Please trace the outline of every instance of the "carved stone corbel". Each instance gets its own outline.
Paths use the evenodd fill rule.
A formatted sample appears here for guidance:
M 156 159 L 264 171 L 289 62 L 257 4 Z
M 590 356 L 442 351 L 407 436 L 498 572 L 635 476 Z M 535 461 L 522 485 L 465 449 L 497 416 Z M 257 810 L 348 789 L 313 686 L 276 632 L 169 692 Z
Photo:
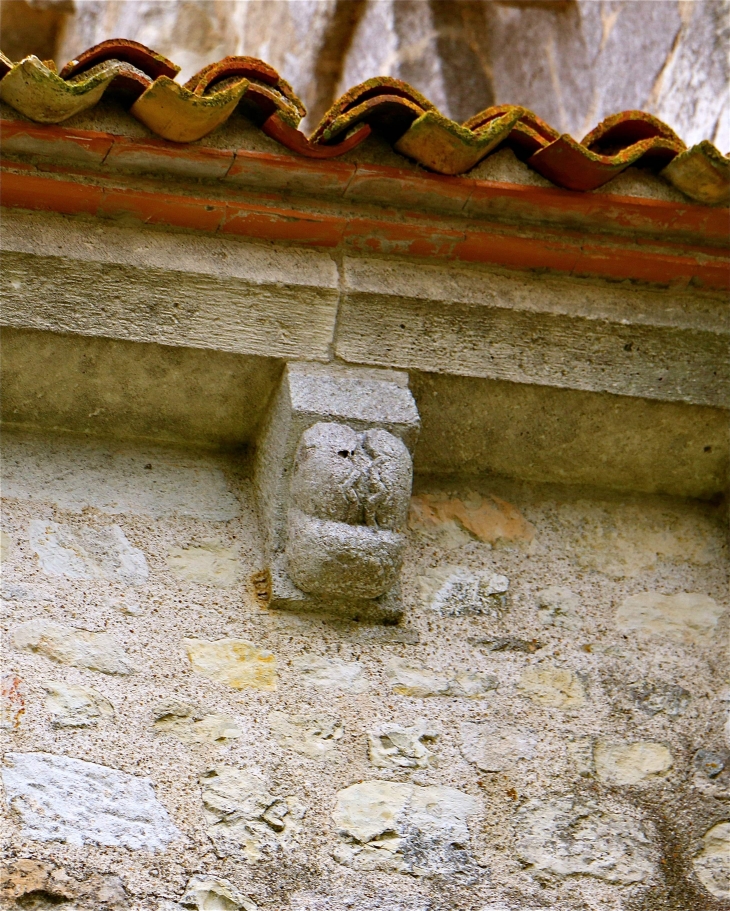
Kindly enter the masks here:
M 324 611 L 344 616 L 396 622 L 402 613 L 399 579 L 405 544 L 405 530 L 412 483 L 411 453 L 419 430 L 418 412 L 404 374 L 393 371 L 289 363 L 257 446 L 255 476 L 259 507 L 264 526 L 267 567 L 270 575 L 270 607 L 304 611 Z

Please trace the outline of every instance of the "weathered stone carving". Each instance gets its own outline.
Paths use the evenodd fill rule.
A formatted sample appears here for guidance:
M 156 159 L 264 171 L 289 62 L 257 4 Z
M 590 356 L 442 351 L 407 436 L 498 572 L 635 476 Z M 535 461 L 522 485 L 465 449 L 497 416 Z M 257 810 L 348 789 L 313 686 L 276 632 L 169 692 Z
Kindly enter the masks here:
M 266 526 L 268 568 L 271 575 L 271 606 L 298 610 L 324 610 L 344 615 L 396 620 L 401 613 L 398 582 L 405 543 L 404 535 L 412 483 L 412 462 L 409 450 L 418 429 L 418 415 L 404 376 L 388 371 L 289 365 L 258 449 L 256 475 L 260 507 Z
M 405 527 L 412 480 L 411 458 L 403 442 L 388 432 L 378 428 L 359 433 L 344 424 L 318 423 L 303 433 L 296 455 L 290 492 L 292 505 L 288 513 L 286 554 L 289 574 L 298 587 L 312 595 L 375 598 L 385 594 L 396 582 L 402 559 L 405 540 L 401 530 Z

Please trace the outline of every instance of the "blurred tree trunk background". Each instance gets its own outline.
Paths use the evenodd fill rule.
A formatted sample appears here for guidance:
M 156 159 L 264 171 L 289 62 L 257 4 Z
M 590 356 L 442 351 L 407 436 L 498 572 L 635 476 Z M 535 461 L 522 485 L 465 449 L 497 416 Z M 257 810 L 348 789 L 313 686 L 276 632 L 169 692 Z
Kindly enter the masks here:
M 449 116 L 462 121 L 490 104 L 511 103 L 526 105 L 558 129 L 580 138 L 605 116 L 623 109 L 643 109 L 669 123 L 688 144 L 709 138 L 724 152 L 730 147 L 728 38 L 730 34 L 730 0 L 1 0 L 1 49 L 13 60 L 31 53 L 62 64 L 93 44 L 112 37 L 128 37 L 148 45 L 181 65 L 183 81 L 206 64 L 229 54 L 247 54 L 265 59 L 290 81 L 309 111 L 303 128 L 311 130 L 333 101 L 348 88 L 371 76 L 390 75 L 409 81 Z

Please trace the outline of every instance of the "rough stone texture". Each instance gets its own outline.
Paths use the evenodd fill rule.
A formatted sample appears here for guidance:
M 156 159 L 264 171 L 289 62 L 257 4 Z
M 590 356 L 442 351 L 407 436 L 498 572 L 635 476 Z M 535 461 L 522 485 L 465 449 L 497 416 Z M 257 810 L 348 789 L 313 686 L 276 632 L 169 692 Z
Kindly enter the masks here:
M 122 882 L 124 911 L 179 911 L 192 877 L 226 882 L 264 911 L 517 911 L 640 908 L 644 911 L 704 908 L 723 901 L 698 874 L 705 862 L 721 870 L 726 850 L 721 840 L 703 836 L 725 822 L 730 764 L 727 719 L 727 612 L 719 617 L 712 636 L 696 643 L 616 627 L 616 611 L 628 597 L 646 592 L 701 592 L 727 610 L 726 513 L 714 503 L 515 482 L 492 476 L 416 478 L 416 495 L 477 505 L 501 499 L 531 524 L 532 540 L 490 543 L 459 527 L 458 539 L 409 528 L 401 576 L 403 622 L 392 626 L 265 609 L 252 581 L 265 563 L 251 480 L 240 456 L 80 439 L 14 436 L 6 429 L 3 442 L 12 455 L 13 491 L 3 502 L 2 527 L 10 543 L 2 578 L 4 672 L 19 681 L 9 729 L 1 731 L 8 751 L 69 757 L 148 781 L 181 835 L 158 852 L 30 838 L 20 815 L 8 812 L 3 831 L 11 872 L 22 857 L 47 866 L 34 882 L 76 911 L 111 911 L 100 890 Z M 400 833 L 379 848 L 339 834 L 331 815 L 339 793 L 373 779 L 394 787 L 452 788 L 481 804 L 457 859 L 442 846 L 452 838 L 415 836 L 405 811 Z M 45 574 L 30 546 L 29 527 L 33 519 L 77 528 L 119 526 L 148 562 L 148 581 L 133 587 L 103 578 L 75 579 Z M 35 651 L 13 648 L 14 629 L 41 620 L 79 631 L 103 631 L 138 669 L 134 675 L 107 674 L 50 661 Z M 432 570 L 453 566 L 509 578 L 508 596 L 500 610 L 447 616 L 424 607 L 420 580 Z M 276 657 L 276 689 L 238 688 L 196 671 L 186 656 L 185 639 L 250 642 Z M 666 773 L 630 785 L 600 777 L 596 743 L 665 745 L 674 763 Z M 214 541 L 237 552 L 239 582 L 226 588 L 182 578 L 170 570 L 168 554 Z M 115 710 L 87 727 L 57 727 L 46 705 L 48 683 L 96 690 Z M 547 667 L 574 675 L 583 691 L 583 702 L 561 709 L 530 698 L 519 685 L 524 673 Z M 294 725 L 290 719 L 337 720 L 344 733 L 333 744 L 337 761 L 313 759 L 279 740 L 270 717 L 281 712 L 299 737 L 330 742 L 324 725 Z M 565 629 L 558 602 L 548 624 L 545 591 L 564 588 L 576 597 L 580 629 Z M 468 871 L 424 876 L 361 868 L 376 863 Z M 206 772 L 224 767 L 255 779 L 218 788 Z M 20 899 L 0 897 L 10 911 L 28 911 L 30 883 Z M 436 741 L 411 739 L 390 736 L 418 728 L 438 734 Z M 369 735 L 376 735 L 390 765 L 375 765 Z M 300 819 L 296 807 L 267 814 L 271 798 L 308 808 Z M 411 685 L 442 695 L 424 698 L 397 691 Z M 480 688 L 484 698 L 466 698 L 468 681 Z M 259 861 L 248 862 L 246 850 L 261 852 Z M 336 851 L 357 869 L 333 860 Z
M 645 741 L 630 743 L 616 743 L 599 740 L 594 746 L 594 757 L 596 772 L 599 778 L 610 783 L 629 785 L 660 779 L 672 768 L 673 760 L 669 749 L 663 744 Z
M 394 658 L 389 660 L 386 666 L 386 673 L 391 685 L 396 693 L 415 698 L 424 698 L 436 696 L 462 697 L 479 699 L 484 697 L 498 686 L 495 677 L 479 672 L 466 671 L 448 676 L 430 671 L 426 668 L 407 659 Z
M 628 597 L 619 608 L 616 615 L 617 626 L 622 630 L 631 631 L 637 630 L 668 637 L 680 642 L 701 644 L 706 643 L 712 638 L 719 620 L 725 609 L 709 596 L 698 593 L 681 593 L 673 595 L 665 595 L 655 592 L 644 592 Z
M 702 848 L 693 861 L 695 873 L 704 886 L 712 895 L 722 899 L 730 899 L 730 823 L 724 822 L 712 827 L 702 838 Z
M 648 684 L 644 683 L 631 688 L 629 692 L 641 710 L 651 716 L 663 713 L 671 717 L 682 715 L 687 709 L 692 697 L 690 692 L 682 687 L 675 684 Z
M 294 797 L 281 798 L 272 795 L 261 778 L 247 771 L 227 766 L 216 766 L 201 777 L 202 797 L 209 834 L 215 839 L 222 839 L 240 844 L 248 861 L 255 861 L 288 845 L 292 834 L 300 829 L 299 823 L 306 810 Z
M 73 845 L 93 844 L 111 847 L 124 847 L 134 850 L 161 851 L 173 840 L 181 836 L 156 796 L 151 782 L 108 767 L 67 757 L 41 753 L 12 753 L 6 753 L 1 773 L 10 810 L 20 816 L 26 837 L 36 841 L 58 841 Z
M 294 751 L 312 759 L 334 760 L 338 759 L 336 747 L 344 732 L 341 721 L 331 716 L 316 717 L 303 715 L 289 716 L 282 712 L 271 712 L 268 720 L 273 736 L 282 747 Z
M 335 860 L 359 870 L 378 870 L 424 876 L 438 874 L 469 878 L 479 874 L 468 851 L 469 839 L 468 818 L 478 813 L 480 806 L 476 799 L 453 788 L 433 786 L 428 787 L 373 780 L 354 785 L 339 792 L 332 816 L 339 834 L 349 841 L 335 849 Z
M 212 541 L 197 545 L 192 545 L 185 548 L 173 548 L 168 555 L 167 561 L 172 573 L 185 580 L 213 586 L 228 587 L 235 585 L 239 576 L 237 549 L 228 547 L 219 542 Z
M 92 509 L 111 515 L 146 516 L 153 519 L 178 516 L 217 521 L 231 520 L 239 514 L 239 504 L 227 484 L 219 463 L 202 455 L 195 457 L 181 451 L 161 451 L 153 447 L 147 449 L 117 442 L 105 445 L 56 438 L 50 445 L 34 436 L 12 436 L 4 440 L 3 490 L 5 497 L 33 503 L 48 503 L 74 515 Z
M 193 707 L 174 701 L 159 706 L 155 714 L 154 728 L 158 733 L 171 734 L 184 743 L 224 743 L 242 736 L 242 731 L 238 728 L 234 719 L 229 716 L 221 714 L 208 714 L 197 712 Z
M 470 493 L 469 499 L 425 494 L 418 495 L 412 498 L 408 525 L 413 529 L 434 537 L 444 546 L 452 545 L 457 547 L 473 538 L 494 545 L 516 542 L 530 543 L 534 536 L 534 528 L 513 505 L 497 497 L 482 498 L 478 494 Z
M 60 905 L 79 911 L 128 911 L 130 907 L 121 877 L 112 874 L 94 873 L 87 877 L 70 875 L 64 868 L 24 857 L 6 863 L 0 878 L 0 898 L 8 908 L 31 908 L 40 911 Z
M 371 763 L 377 767 L 395 769 L 420 769 L 438 766 L 438 759 L 434 752 L 433 748 L 439 736 L 433 727 L 422 721 L 408 728 L 392 723 L 379 725 L 375 730 L 368 732 L 368 755 Z
M 18 728 L 22 717 L 25 711 L 25 701 L 23 695 L 23 681 L 15 674 L 4 674 L 0 680 L 0 730 L 13 730 Z
M 215 641 L 187 638 L 183 642 L 194 671 L 237 689 L 251 688 L 255 689 L 272 690 L 276 688 L 277 674 L 275 656 L 270 652 L 258 648 L 248 641 L 236 639 L 224 639 Z
M 299 679 L 307 685 L 320 688 L 352 693 L 362 693 L 369 689 L 369 684 L 364 672 L 364 666 L 358 662 L 346 662 L 341 659 L 330 659 L 315 655 L 305 655 L 294 658 L 292 666 Z
M 228 881 L 204 876 L 196 876 L 189 881 L 185 892 L 180 901 L 183 908 L 192 908 L 198 911 L 256 911 L 257 906 L 252 900 L 243 895 Z
M 113 717 L 114 713 L 113 705 L 97 691 L 88 687 L 76 686 L 50 681 L 43 684 L 47 694 L 45 705 L 52 717 L 53 727 L 83 728 L 97 725 L 101 719 Z
M 532 759 L 536 754 L 538 739 L 533 731 L 515 726 L 494 728 L 494 725 L 465 722 L 460 726 L 461 740 L 461 751 L 465 759 L 475 764 L 483 772 L 500 772 L 514 769 L 518 761 Z
M 135 669 L 125 652 L 112 636 L 106 633 L 89 631 L 67 626 L 42 618 L 21 623 L 14 629 L 12 641 L 15 648 L 34 652 L 59 663 L 86 668 L 108 674 L 127 675 L 133 673 Z
M 303 433 L 295 457 L 290 487 L 291 505 L 287 526 L 287 569 L 293 580 L 304 592 L 322 596 L 376 598 L 388 591 L 396 581 L 401 564 L 405 540 L 400 531 L 404 528 L 412 481 L 412 467 L 409 453 L 403 442 L 386 431 L 375 429 L 359 434 L 346 425 L 319 422 Z
M 541 591 L 538 596 L 539 620 L 543 625 L 554 626 L 572 630 L 580 629 L 581 625 L 580 612 L 580 599 L 566 587 L 554 586 Z
M 519 680 L 519 689 L 533 701 L 547 706 L 566 709 L 576 707 L 582 704 L 585 699 L 584 689 L 579 679 L 574 672 L 567 668 L 545 665 L 527 669 Z
M 41 568 L 50 575 L 64 576 L 70 579 L 86 579 L 102 578 L 128 585 L 143 585 L 148 579 L 148 568 L 143 552 L 132 546 L 118 525 L 98 529 L 85 528 L 77 530 L 51 522 L 33 521 L 30 527 L 30 540 L 32 549 L 37 555 Z
M 551 800 L 531 799 L 518 813 L 518 852 L 522 860 L 533 868 L 538 875 L 585 875 L 624 885 L 643 881 L 651 875 L 655 867 L 656 855 L 642 822 L 629 812 L 621 813 L 602 807 L 591 801 L 580 801 L 570 795 Z
M 447 566 L 427 571 L 420 579 L 420 590 L 424 605 L 444 616 L 457 616 L 463 614 L 479 614 L 497 612 L 504 607 L 505 595 L 509 586 L 509 581 L 505 576 L 491 573 L 475 573 L 464 567 Z

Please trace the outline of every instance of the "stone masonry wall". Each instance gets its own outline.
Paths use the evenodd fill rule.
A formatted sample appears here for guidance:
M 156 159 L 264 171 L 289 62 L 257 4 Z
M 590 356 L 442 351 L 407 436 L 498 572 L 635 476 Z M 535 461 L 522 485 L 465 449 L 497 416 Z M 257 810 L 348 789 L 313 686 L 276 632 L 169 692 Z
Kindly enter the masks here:
M 536 911 L 540 909 L 721 909 L 730 901 L 730 771 L 727 656 L 727 550 L 721 513 L 709 504 L 462 479 L 416 479 L 404 576 L 405 621 L 399 626 L 376 626 L 266 610 L 259 533 L 246 466 L 239 459 L 175 450 L 6 434 L 2 531 L 4 853 L 2 908 L 272 911 Z

